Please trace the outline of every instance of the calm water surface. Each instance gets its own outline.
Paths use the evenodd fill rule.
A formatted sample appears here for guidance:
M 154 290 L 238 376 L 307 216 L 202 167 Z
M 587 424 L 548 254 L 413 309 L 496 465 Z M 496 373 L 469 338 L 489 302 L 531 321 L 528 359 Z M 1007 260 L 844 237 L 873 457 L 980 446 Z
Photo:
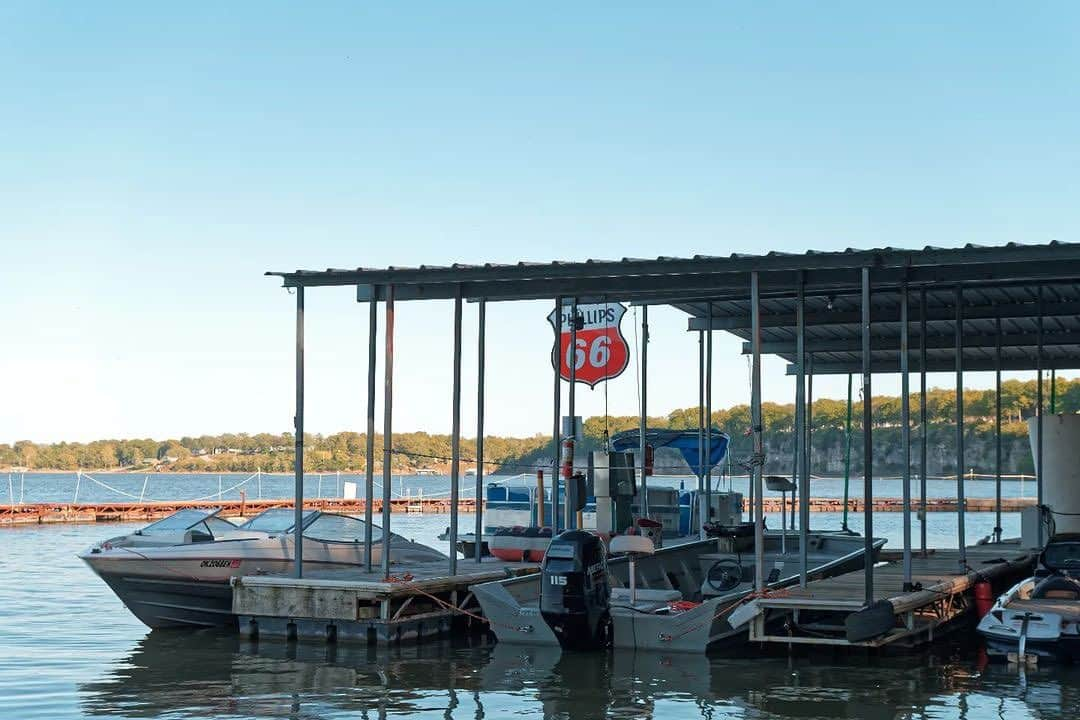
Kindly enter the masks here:
M 129 525 L 83 525 L 0 529 L 5 548 L 0 564 L 0 718 L 116 717 L 121 718 L 380 718 L 384 717 L 481 718 L 523 717 L 622 718 L 1074 718 L 1080 705 L 1080 669 L 1046 667 L 1022 675 L 1005 667 L 980 664 L 977 643 L 961 639 L 930 654 L 878 659 L 861 655 L 806 658 L 717 656 L 709 658 L 622 654 L 571 655 L 494 645 L 483 639 L 379 651 L 360 646 L 241 641 L 231 633 L 147 631 L 73 554 L 92 541 L 134 529 Z M 430 543 L 446 523 L 444 517 L 394 517 L 394 530 Z M 821 515 L 822 526 L 837 519 Z

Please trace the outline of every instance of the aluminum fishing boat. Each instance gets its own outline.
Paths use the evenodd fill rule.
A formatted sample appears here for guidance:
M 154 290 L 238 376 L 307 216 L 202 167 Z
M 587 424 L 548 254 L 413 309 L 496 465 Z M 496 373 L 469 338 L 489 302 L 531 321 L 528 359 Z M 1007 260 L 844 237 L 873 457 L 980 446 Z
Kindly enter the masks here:
M 292 572 L 294 562 L 294 509 L 272 508 L 238 526 L 219 516 L 219 508 L 185 509 L 133 533 L 103 541 L 78 555 L 100 576 L 135 615 L 150 628 L 177 626 L 200 627 L 233 625 L 231 579 L 236 576 Z M 303 559 L 305 567 L 316 569 L 356 568 L 367 563 L 364 542 L 366 524 L 361 520 L 341 514 L 307 511 L 303 515 Z M 448 557 L 435 549 L 391 533 L 390 538 L 391 563 L 399 565 L 444 560 Z M 383 549 L 381 528 L 372 525 L 372 564 L 381 563 Z

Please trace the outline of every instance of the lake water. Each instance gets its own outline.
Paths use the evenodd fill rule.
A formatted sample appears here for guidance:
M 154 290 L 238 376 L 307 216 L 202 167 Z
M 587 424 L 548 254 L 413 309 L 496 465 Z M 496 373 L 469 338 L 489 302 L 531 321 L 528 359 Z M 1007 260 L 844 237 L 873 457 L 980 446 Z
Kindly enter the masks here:
M 1074 718 L 1080 703 L 1080 669 L 1045 667 L 1023 673 L 980 661 L 979 643 L 966 631 L 930 653 L 880 658 L 856 653 L 789 658 L 782 653 L 766 657 L 749 648 L 717 657 L 675 657 L 646 654 L 566 654 L 493 645 L 485 639 L 378 650 L 362 646 L 241 641 L 233 633 L 148 631 L 74 555 L 92 541 L 135 529 L 134 524 L 33 526 L 1 529 L 0 582 L 0 718 L 455 718 L 459 720 L 487 718 L 830 718 Z M 445 516 L 394 516 L 395 531 L 439 547 L 435 536 L 446 524 Z M 877 515 L 877 529 L 898 546 L 899 514 Z M 950 540 L 949 515 L 941 514 L 930 535 L 931 543 Z M 814 526 L 833 527 L 840 518 L 815 514 Z M 983 512 L 969 516 L 968 525 L 993 519 Z
M 11 473 L 0 477 L 0 502 L 110 502 L 194 499 L 210 501 L 218 498 L 238 500 L 242 491 L 248 499 L 294 497 L 294 477 L 290 474 L 245 473 L 215 474 L 151 473 L 84 473 L 80 475 L 73 473 Z M 391 493 L 395 497 L 422 494 L 427 497 L 448 496 L 450 477 L 403 475 L 392 478 Z M 306 474 L 305 497 L 342 497 L 346 482 L 354 482 L 363 497 L 364 475 Z M 815 478 L 811 480 L 811 496 L 839 498 L 844 496 L 843 478 Z M 1036 497 L 1035 481 L 1005 479 L 1002 483 L 1002 497 Z M 956 497 L 956 480 L 929 478 L 927 482 L 927 497 L 932 498 Z M 902 482 L 898 477 L 875 478 L 874 493 L 877 497 L 902 497 Z M 983 479 L 965 481 L 966 497 L 995 497 L 995 482 Z M 696 477 L 659 476 L 649 478 L 649 485 L 696 488 Z M 535 475 L 511 475 L 487 476 L 483 481 L 535 485 Z M 474 497 L 475 478 L 463 477 L 460 482 L 461 497 Z M 849 497 L 862 498 L 862 476 L 850 478 Z M 746 494 L 748 485 L 746 477 L 735 477 L 731 482 L 731 488 Z M 382 495 L 381 476 L 375 482 L 377 498 Z M 912 495 L 918 498 L 919 482 L 913 478 Z M 714 480 L 714 484 L 726 489 L 729 483 Z M 780 496 L 766 490 L 766 496 Z

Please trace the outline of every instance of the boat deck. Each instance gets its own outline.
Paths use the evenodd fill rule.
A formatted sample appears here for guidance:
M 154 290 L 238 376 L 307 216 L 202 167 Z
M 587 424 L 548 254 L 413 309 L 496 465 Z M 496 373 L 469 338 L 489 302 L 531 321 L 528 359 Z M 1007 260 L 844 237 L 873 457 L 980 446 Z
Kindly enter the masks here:
M 244 576 L 233 581 L 233 611 L 239 618 L 241 632 L 252 637 L 266 635 L 290 638 L 349 639 L 381 644 L 418 640 L 447 631 L 456 619 L 479 623 L 477 604 L 468 587 L 474 584 L 534 573 L 539 569 L 537 564 L 508 562 L 486 557 L 481 564 L 471 560 L 460 560 L 455 574 L 449 575 L 446 561 L 392 566 L 389 579 L 378 569 L 368 573 L 361 568 L 342 570 L 310 570 L 301 578 L 274 575 Z
M 912 558 L 912 588 L 905 588 L 902 561 L 894 554 L 873 568 L 874 605 L 867 607 L 864 602 L 865 573 L 862 569 L 811 582 L 804 587 L 793 587 L 756 601 L 765 612 L 751 624 L 751 641 L 792 644 L 837 645 L 876 647 L 900 642 L 910 645 L 932 640 L 934 633 L 943 629 L 970 609 L 970 590 L 981 579 L 989 580 L 998 589 L 1030 572 L 1036 558 L 1036 552 L 1022 549 L 1015 542 L 972 546 L 966 549 L 967 567 L 962 567 L 958 550 L 937 550 L 914 554 Z M 769 629 L 782 624 L 787 634 L 773 635 Z

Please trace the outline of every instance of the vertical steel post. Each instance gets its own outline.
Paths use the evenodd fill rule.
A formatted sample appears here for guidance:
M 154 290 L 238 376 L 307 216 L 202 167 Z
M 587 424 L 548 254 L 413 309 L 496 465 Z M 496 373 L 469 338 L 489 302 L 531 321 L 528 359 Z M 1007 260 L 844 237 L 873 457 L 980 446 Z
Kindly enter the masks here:
M 1049 410 L 1052 415 L 1056 413 L 1056 369 L 1051 366 L 1050 373 L 1050 405 Z
M 382 515 L 382 551 L 381 564 L 384 578 L 388 578 L 390 574 L 390 524 L 392 476 L 392 420 L 393 386 L 394 336 L 394 285 L 386 285 L 384 357 L 383 450 Z
M 699 349 L 699 368 L 698 439 L 697 495 L 698 521 L 699 535 L 701 539 L 705 539 L 705 532 L 703 526 L 707 519 L 704 498 L 704 422 L 705 368 L 704 331 L 698 331 Z
M 999 315 L 995 320 L 995 523 L 994 534 L 995 542 L 1001 542 L 1003 532 L 1001 514 L 1002 488 L 1002 473 L 1001 466 L 1002 456 L 1001 433 L 1001 319 Z
M 849 491 L 851 456 L 853 402 L 852 383 L 852 372 L 847 374 L 847 402 L 846 407 L 844 485 L 842 525 L 842 530 L 849 531 L 848 521 L 849 509 Z
M 903 473 L 903 557 L 904 589 L 909 592 L 912 587 L 911 489 L 910 424 L 909 343 L 908 290 L 906 280 L 901 289 L 900 363 L 901 379 L 901 406 Z
M 369 303 L 368 364 L 367 389 L 366 463 L 365 474 L 365 567 L 367 572 L 372 572 L 373 528 L 374 478 L 374 457 L 376 390 L 376 365 L 377 349 L 376 345 L 378 298 L 377 288 L 373 286 Z
M 804 420 L 805 426 L 804 452 L 806 456 L 806 472 L 808 491 L 812 472 L 813 413 L 814 394 L 813 390 L 814 380 L 814 355 L 811 351 L 806 357 L 807 365 L 807 395 L 805 416 Z
M 449 576 L 457 575 L 457 546 L 459 521 L 460 479 L 461 399 L 462 329 L 462 293 L 459 285 L 454 299 L 453 318 L 452 418 L 451 439 L 451 458 L 450 519 L 449 532 L 450 540 L 449 563 Z
M 1044 539 L 1042 516 L 1044 502 L 1043 487 L 1043 453 L 1044 449 L 1043 416 L 1043 383 L 1044 305 L 1043 288 L 1040 284 L 1038 291 L 1037 346 L 1037 406 L 1036 427 L 1037 431 L 1036 466 L 1037 505 L 1040 512 L 1037 537 L 1039 547 L 1043 546 Z
M 639 431 L 639 462 L 642 470 L 641 481 L 641 500 L 640 505 L 644 516 L 649 517 L 648 486 L 645 467 L 647 417 L 647 350 L 649 339 L 648 314 L 648 305 L 642 305 L 642 314 L 641 366 L 640 370 L 641 384 Z
M 294 493 L 294 574 L 296 578 L 302 578 L 303 552 L 302 536 L 303 532 L 304 494 L 304 316 L 304 286 L 300 285 L 295 288 L 296 298 L 295 378 L 295 404 L 294 427 L 295 432 L 294 469 L 295 476 Z
M 561 437 L 561 368 L 563 354 L 561 342 L 562 332 L 562 310 L 563 300 L 561 296 L 556 296 L 555 301 L 556 332 L 553 362 L 554 370 L 553 421 L 553 469 L 551 487 L 551 522 L 553 536 L 558 535 L 560 529 L 559 516 L 559 493 L 560 471 Z M 544 502 L 542 497 L 539 502 Z
M 872 411 L 871 367 L 871 297 L 870 268 L 865 266 L 862 271 L 861 305 L 862 345 L 863 434 L 864 473 L 864 602 L 868 606 L 874 602 L 873 557 L 873 508 Z
M 712 404 L 713 341 L 712 322 L 713 316 L 712 303 L 710 299 L 707 315 L 709 328 L 706 332 L 706 361 L 705 384 L 705 442 L 704 446 L 705 468 L 705 514 L 706 522 L 710 522 L 712 515 L 711 495 L 712 485 Z
M 761 386 L 761 330 L 759 274 L 755 271 L 750 273 L 751 295 L 751 334 L 752 356 L 751 387 L 751 428 L 753 437 L 752 484 L 754 491 L 755 586 L 758 592 L 765 590 L 764 555 L 763 473 L 764 451 L 763 440 Z
M 955 290 L 955 354 L 956 396 L 955 400 L 956 410 L 956 458 L 957 480 L 957 526 L 959 549 L 959 560 L 961 569 L 966 568 L 966 544 L 965 521 L 966 508 L 964 476 L 964 464 L 965 460 L 964 445 L 963 367 L 963 301 L 962 288 L 958 285 Z
M 928 438 L 927 389 L 927 294 L 925 288 L 920 289 L 920 426 L 920 500 L 919 506 L 920 530 L 920 551 L 925 554 L 927 549 L 927 527 L 926 510 L 927 506 Z
M 476 468 L 475 489 L 475 544 L 474 555 L 477 563 L 482 562 L 482 544 L 484 504 L 483 490 L 484 470 L 484 427 L 485 405 L 485 377 L 486 299 L 480 298 L 478 306 L 477 410 Z M 539 503 L 542 507 L 542 498 Z
M 571 302 L 571 328 L 570 345 L 572 349 L 570 354 L 568 400 L 568 410 L 570 430 L 570 435 L 575 445 L 577 444 L 575 415 L 576 411 L 576 381 L 577 347 L 578 301 L 575 296 Z M 569 491 L 570 485 L 570 478 L 564 478 L 565 485 L 564 492 L 564 527 L 570 529 L 576 526 L 576 515 L 571 510 L 570 505 L 571 495 Z M 573 463 L 570 469 L 570 474 L 573 475 Z
M 795 463 L 793 465 L 793 477 L 797 483 L 799 511 L 799 526 L 800 586 L 805 587 L 807 583 L 809 506 L 808 459 L 803 447 L 805 415 L 805 315 L 804 274 L 800 272 L 797 286 L 796 311 L 796 392 L 794 426 L 793 430 Z

